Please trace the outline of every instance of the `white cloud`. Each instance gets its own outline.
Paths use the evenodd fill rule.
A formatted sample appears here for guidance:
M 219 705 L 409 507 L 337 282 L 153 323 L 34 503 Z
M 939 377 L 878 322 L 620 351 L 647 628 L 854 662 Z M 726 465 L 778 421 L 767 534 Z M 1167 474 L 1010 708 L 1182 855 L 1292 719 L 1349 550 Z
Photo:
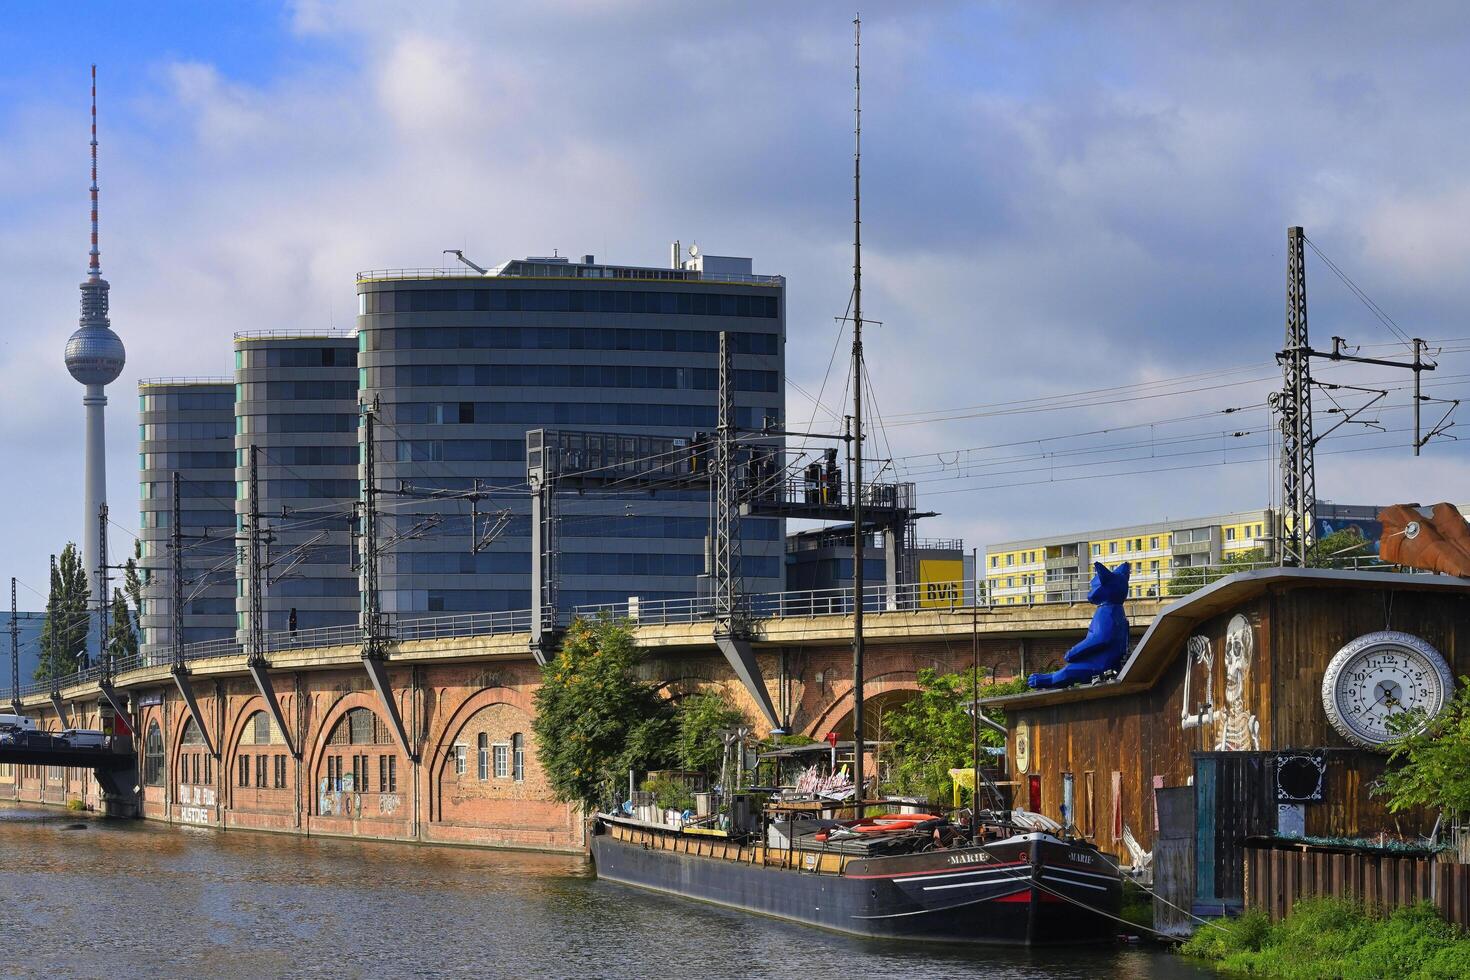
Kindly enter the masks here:
M 866 229 L 872 367 L 879 406 L 889 415 L 1126 384 L 1248 362 L 1268 363 L 1281 335 L 1284 226 L 1297 222 L 1414 334 L 1458 337 L 1470 227 L 1456 220 L 1470 195 L 1456 168 L 1465 151 L 1465 28 L 1453 17 L 1395 17 L 1390 31 L 1371 7 L 1323 22 L 1304 10 L 1137 7 L 1104 16 L 1072 5 L 999 8 L 939 4 L 883 8 L 864 26 Z M 758 269 L 790 276 L 790 375 L 813 394 L 822 383 L 850 275 L 851 60 L 848 14 L 816 5 L 687 4 L 411 5 L 302 0 L 292 6 L 281 42 L 306 41 L 327 60 L 307 64 L 285 57 L 265 77 L 233 78 L 216 50 L 182 51 L 140 69 L 149 85 L 135 103 L 103 117 L 103 257 L 130 366 L 112 393 L 111 496 L 120 515 L 135 496 L 132 383 L 140 376 L 227 373 L 233 330 L 351 325 L 357 269 L 434 264 L 453 246 L 484 262 L 550 251 L 661 265 L 670 238 L 697 239 L 711 251 L 754 254 Z M 85 258 L 83 92 L 59 107 L 54 91 L 9 86 L 0 113 L 0 258 L 9 302 L 0 309 L 0 433 L 24 477 L 0 489 L 0 513 L 32 579 L 79 520 L 81 395 L 60 364 Z M 1263 504 L 1269 489 L 1267 463 L 934 496 L 937 534 L 958 531 L 975 543 L 1039 532 Z M 1224 407 L 1258 390 L 888 428 L 897 456 L 1001 443 Z M 1323 457 L 1318 481 L 1326 498 L 1452 497 L 1468 470 L 1453 447 L 1412 463 L 1406 454 Z M 1313 330 L 1374 343 L 1388 336 L 1318 265 L 1312 267 Z M 824 400 L 842 389 L 842 352 Z M 791 394 L 792 416 L 805 422 L 811 408 Z

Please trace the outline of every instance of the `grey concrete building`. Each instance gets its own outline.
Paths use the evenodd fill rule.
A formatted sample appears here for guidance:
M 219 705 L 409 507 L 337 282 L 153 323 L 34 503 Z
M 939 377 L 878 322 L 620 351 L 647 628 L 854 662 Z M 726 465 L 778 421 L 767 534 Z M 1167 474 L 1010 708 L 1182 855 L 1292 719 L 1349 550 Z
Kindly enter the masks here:
M 160 379 L 139 381 L 139 521 L 144 581 L 140 645 L 144 656 L 166 659 L 173 644 L 172 515 L 172 477 L 176 470 L 180 475 L 181 550 L 183 557 L 183 642 L 232 638 L 235 630 L 234 513 L 234 386 L 230 379 Z
M 536 428 L 686 438 L 716 426 L 718 332 L 729 331 L 733 344 L 738 421 L 749 426 L 784 417 L 784 277 L 752 274 L 751 260 L 706 256 L 660 268 L 608 265 L 586 255 L 579 263 L 560 257 L 512 260 L 482 274 L 471 270 L 364 272 L 358 278 L 361 399 L 379 404 L 377 486 L 426 492 L 490 491 L 474 508 L 482 518 L 471 528 L 471 505 L 463 499 L 386 498 L 381 538 L 396 541 L 382 561 L 382 607 L 390 615 L 527 609 L 530 605 L 530 533 L 526 492 L 525 431 Z M 651 496 L 646 493 L 569 497 L 559 506 L 560 607 L 627 600 L 686 597 L 700 592 L 709 519 L 708 494 L 689 491 Z M 782 584 L 783 520 L 753 517 L 743 522 L 745 589 L 775 592 Z
M 359 495 L 357 416 L 357 337 L 352 334 L 264 331 L 235 335 L 235 512 L 242 527 L 248 526 L 250 451 L 255 446 L 262 533 L 262 607 L 265 632 L 355 624 L 359 615 L 358 581 L 352 553 L 353 508 Z M 251 588 L 243 548 L 239 554 L 238 625 L 244 642 Z

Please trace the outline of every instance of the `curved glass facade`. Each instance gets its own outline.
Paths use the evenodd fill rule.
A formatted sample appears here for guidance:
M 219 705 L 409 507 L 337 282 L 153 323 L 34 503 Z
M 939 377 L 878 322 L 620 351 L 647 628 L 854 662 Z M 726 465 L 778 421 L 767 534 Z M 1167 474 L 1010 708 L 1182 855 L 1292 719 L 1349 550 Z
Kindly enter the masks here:
M 233 637 L 235 626 L 233 435 L 234 389 L 228 378 L 214 381 L 139 382 L 139 464 L 141 565 L 144 581 L 140 645 L 145 657 L 166 662 L 173 646 L 172 519 L 172 476 L 179 472 L 184 580 L 183 639 L 185 643 Z
M 235 514 L 243 520 L 250 510 L 248 491 L 250 446 L 257 446 L 257 485 L 262 523 L 270 538 L 261 548 L 261 561 L 270 565 L 263 573 L 262 606 L 266 633 L 291 629 L 293 616 L 296 629 L 354 624 L 358 616 L 358 581 L 352 558 L 352 511 L 359 494 L 358 475 L 356 337 L 347 336 L 240 336 L 235 339 L 234 444 Z M 246 553 L 242 546 L 238 571 L 237 625 L 243 643 L 250 601 Z
M 407 617 L 445 612 L 527 609 L 531 606 L 529 502 L 525 492 L 525 431 L 554 426 L 627 435 L 689 438 L 716 425 L 718 332 L 729 331 L 735 356 L 737 417 L 746 426 L 784 417 L 784 281 L 777 276 L 750 283 L 703 281 L 681 272 L 655 289 L 631 276 L 559 282 L 528 276 L 360 279 L 358 328 L 360 400 L 379 403 L 378 486 L 463 491 L 479 485 L 489 496 L 476 505 L 480 521 L 472 528 L 468 501 L 383 497 L 381 536 L 398 542 L 382 555 L 382 610 Z M 700 595 L 710 511 L 706 493 L 587 495 L 560 496 L 560 604 L 563 614 L 579 604 Z M 777 591 L 782 585 L 783 521 L 746 518 L 742 535 L 747 591 Z M 494 538 L 477 554 L 471 544 L 489 533 Z

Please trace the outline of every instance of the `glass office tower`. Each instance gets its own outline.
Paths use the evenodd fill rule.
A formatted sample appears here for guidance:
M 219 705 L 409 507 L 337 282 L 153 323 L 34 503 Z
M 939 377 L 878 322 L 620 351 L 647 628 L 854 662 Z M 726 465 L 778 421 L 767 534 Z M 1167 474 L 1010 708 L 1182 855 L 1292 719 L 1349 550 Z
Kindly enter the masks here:
M 232 638 L 235 630 L 234 467 L 234 386 L 229 379 L 156 379 L 139 381 L 139 524 L 143 553 L 140 563 L 144 580 L 140 645 L 145 657 L 167 661 L 173 644 L 172 513 L 172 477 L 176 470 L 180 475 L 180 491 L 183 616 L 183 643 Z
M 261 516 L 262 606 L 265 632 L 355 624 L 358 616 L 358 582 L 352 554 L 352 513 L 359 494 L 357 427 L 357 338 L 350 334 L 314 334 L 282 331 L 238 333 L 235 337 L 235 394 L 234 477 L 237 488 L 234 509 L 241 528 L 248 527 L 250 446 L 257 447 L 257 483 Z M 244 547 L 239 552 L 238 626 L 244 643 L 251 589 Z
M 707 256 L 667 269 L 598 264 L 588 255 L 579 264 L 560 257 L 509 261 L 483 275 L 465 270 L 368 272 L 359 275 L 359 381 L 363 403 L 379 403 L 377 486 L 395 494 L 380 498 L 383 514 L 382 611 L 402 617 L 434 613 L 527 609 L 530 605 L 530 532 L 526 491 L 525 431 L 538 428 L 691 439 L 716 427 L 719 332 L 728 331 L 733 342 L 737 420 L 750 427 L 784 418 L 784 277 L 752 275 L 750 260 Z M 707 591 L 704 577 L 710 499 L 703 489 L 658 494 L 602 492 L 561 496 L 559 528 L 560 610 L 596 603 L 688 597 Z M 784 521 L 747 517 L 742 526 L 744 586 L 750 592 L 781 589 Z M 426 496 L 437 491 L 474 492 L 485 495 L 475 502 Z

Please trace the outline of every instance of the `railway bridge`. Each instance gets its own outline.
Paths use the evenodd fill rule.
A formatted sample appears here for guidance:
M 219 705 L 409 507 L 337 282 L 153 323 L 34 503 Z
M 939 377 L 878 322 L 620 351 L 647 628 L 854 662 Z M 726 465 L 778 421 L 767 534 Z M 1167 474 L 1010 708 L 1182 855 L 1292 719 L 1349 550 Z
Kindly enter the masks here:
M 369 656 L 355 627 L 270 635 L 264 652 L 252 657 L 231 643 L 194 644 L 180 662 L 122 664 L 106 680 L 95 671 L 22 691 L 21 708 L 44 730 L 97 727 L 117 704 L 135 734 L 136 782 L 130 787 L 71 759 L 0 759 L 0 799 L 59 804 L 78 799 L 97 809 L 177 823 L 310 834 L 572 850 L 581 848 L 581 823 L 575 810 L 555 801 L 538 764 L 531 724 L 540 676 L 526 612 L 433 617 L 396 625 L 380 656 Z M 642 669 L 671 696 L 717 688 L 744 711 L 761 734 L 777 729 L 818 738 L 851 725 L 851 613 L 843 604 L 808 603 L 753 620 L 748 631 L 750 678 L 715 643 L 710 620 L 699 603 L 640 604 L 601 612 L 633 618 L 638 642 L 648 652 Z M 916 689 L 919 669 L 966 670 L 975 662 L 998 681 L 1054 665 L 1089 624 L 1094 606 L 1069 602 L 992 607 L 955 601 L 947 606 L 867 611 L 866 702 L 880 739 L 883 710 Z M 1167 599 L 1130 599 L 1127 612 L 1138 636 Z

